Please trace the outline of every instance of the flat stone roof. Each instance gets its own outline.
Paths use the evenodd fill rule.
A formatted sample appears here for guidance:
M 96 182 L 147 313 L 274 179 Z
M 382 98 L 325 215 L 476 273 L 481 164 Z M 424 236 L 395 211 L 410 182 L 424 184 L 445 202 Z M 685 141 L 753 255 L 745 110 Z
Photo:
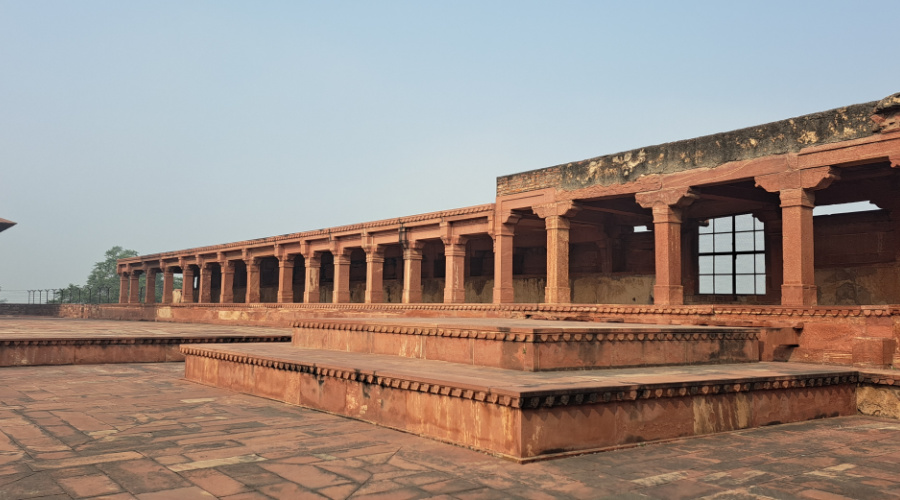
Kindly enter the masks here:
M 880 100 L 862 103 L 746 128 L 679 141 L 645 147 L 505 176 L 497 177 L 497 195 L 502 196 L 546 188 L 556 188 L 569 191 L 594 185 L 626 184 L 646 175 L 671 173 L 700 168 L 714 168 L 725 163 L 795 152 L 807 147 L 862 138 L 875 134 L 879 129 L 872 115 L 894 113 L 900 105 L 898 93 Z

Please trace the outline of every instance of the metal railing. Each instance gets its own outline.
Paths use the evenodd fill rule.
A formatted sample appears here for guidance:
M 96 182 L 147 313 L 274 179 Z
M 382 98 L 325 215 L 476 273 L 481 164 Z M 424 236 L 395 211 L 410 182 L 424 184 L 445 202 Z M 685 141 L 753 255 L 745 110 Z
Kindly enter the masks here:
M 118 296 L 113 297 L 110 287 L 66 287 L 68 288 L 48 289 L 40 289 L 26 290 L 28 294 L 28 304 L 59 304 L 70 303 L 74 304 L 109 303 L 118 302 Z

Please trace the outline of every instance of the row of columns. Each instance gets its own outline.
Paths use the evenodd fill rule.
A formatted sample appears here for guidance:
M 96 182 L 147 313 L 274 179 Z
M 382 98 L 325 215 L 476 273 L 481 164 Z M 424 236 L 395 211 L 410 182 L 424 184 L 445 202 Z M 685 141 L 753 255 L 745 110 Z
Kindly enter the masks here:
M 783 273 L 782 306 L 810 306 L 816 304 L 813 251 L 813 223 L 814 191 L 827 188 L 838 174 L 829 166 L 755 177 L 756 185 L 770 192 L 778 192 L 781 200 Z M 638 193 L 634 196 L 638 204 L 652 211 L 654 228 L 656 280 L 654 287 L 654 302 L 659 305 L 683 305 L 681 225 L 683 210 L 700 196 L 689 187 Z M 569 242 L 570 220 L 579 210 L 575 201 L 563 201 L 529 207 L 545 222 L 547 242 L 547 271 L 545 297 L 546 303 L 569 303 L 571 299 L 569 280 Z M 497 216 L 494 232 L 495 281 L 493 293 L 494 303 L 510 303 L 514 301 L 513 278 L 513 240 L 519 215 L 510 212 Z M 445 303 L 461 303 L 465 301 L 464 275 L 466 251 L 465 238 L 454 234 L 445 225 L 443 238 L 446 262 Z M 411 241 L 403 248 L 404 265 L 402 303 L 422 302 L 422 247 L 420 241 Z M 221 266 L 222 280 L 220 303 L 233 303 L 234 260 L 203 261 L 198 258 L 199 278 L 199 302 L 211 302 L 211 266 L 217 263 Z M 365 303 L 379 303 L 384 301 L 383 277 L 384 248 L 371 242 L 363 244 L 367 266 Z M 334 303 L 350 302 L 350 249 L 335 246 L 331 247 L 334 258 Z M 305 252 L 306 273 L 303 303 L 319 302 L 321 267 L 320 252 Z M 280 254 L 279 258 L 279 288 L 276 299 L 280 304 L 293 302 L 294 255 Z M 259 257 L 244 257 L 247 273 L 247 303 L 260 302 Z M 140 270 L 121 276 L 120 302 L 138 303 L 138 278 Z M 182 261 L 184 302 L 193 302 L 194 269 Z M 173 267 L 164 267 L 163 304 L 172 302 Z M 147 290 L 154 290 L 157 269 L 147 269 Z M 146 293 L 145 303 L 154 303 L 156 294 Z
M 179 263 L 183 278 L 182 301 L 186 303 L 195 302 L 194 292 L 195 266 L 199 271 L 198 303 L 212 303 L 212 266 L 218 264 L 221 272 L 220 303 L 230 303 L 234 301 L 233 289 L 236 259 L 208 261 L 197 259 L 198 264 Z M 445 240 L 446 273 L 444 303 L 461 303 L 465 301 L 465 266 L 466 248 L 465 237 L 454 236 Z M 171 303 L 173 299 L 175 266 L 166 266 L 161 268 L 135 269 L 120 275 L 120 303 L 139 303 L 139 279 L 142 274 L 146 275 L 146 290 L 155 290 L 157 272 L 163 272 L 163 286 L 162 303 Z M 422 272 L 423 246 L 421 241 L 412 241 L 403 251 L 404 266 L 402 300 L 405 304 L 422 302 Z M 384 301 L 384 247 L 379 245 L 365 246 L 367 265 L 365 303 L 379 303 Z M 333 248 L 334 280 L 333 303 L 350 303 L 350 249 Z M 321 252 L 309 252 L 305 257 L 305 285 L 303 303 L 319 303 L 321 271 Z M 277 257 L 279 261 L 279 285 L 277 295 L 277 303 L 294 303 L 293 280 L 295 263 L 293 254 L 285 254 Z M 241 259 L 245 263 L 247 276 L 247 290 L 246 303 L 260 302 L 260 256 Z M 143 302 L 149 304 L 156 303 L 155 293 L 146 293 Z

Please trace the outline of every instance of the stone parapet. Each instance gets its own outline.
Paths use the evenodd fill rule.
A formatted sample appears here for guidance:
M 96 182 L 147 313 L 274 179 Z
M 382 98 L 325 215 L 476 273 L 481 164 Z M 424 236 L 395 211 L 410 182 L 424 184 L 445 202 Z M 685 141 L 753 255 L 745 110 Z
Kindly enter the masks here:
M 878 100 L 732 131 L 632 150 L 505 176 L 497 177 L 497 196 L 503 196 L 549 188 L 571 191 L 595 185 L 606 186 L 633 182 L 647 175 L 664 174 L 703 168 L 714 168 L 727 163 L 797 152 L 804 148 L 868 137 L 877 132 L 873 118 Z

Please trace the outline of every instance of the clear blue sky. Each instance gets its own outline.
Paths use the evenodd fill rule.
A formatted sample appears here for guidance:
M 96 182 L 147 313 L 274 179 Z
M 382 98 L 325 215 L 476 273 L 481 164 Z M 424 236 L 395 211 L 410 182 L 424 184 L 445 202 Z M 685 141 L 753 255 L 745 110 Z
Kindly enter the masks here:
M 497 176 L 639 147 L 739 128 L 884 97 L 900 90 L 895 22 L 900 18 L 900 2 L 759 1 L 747 2 L 456 1 L 452 2 L 189 2 L 0 0 L 0 216 L 19 223 L 0 235 L 0 298 L 25 299 L 8 291 L 81 284 L 106 250 L 117 244 L 144 254 L 492 202 Z

